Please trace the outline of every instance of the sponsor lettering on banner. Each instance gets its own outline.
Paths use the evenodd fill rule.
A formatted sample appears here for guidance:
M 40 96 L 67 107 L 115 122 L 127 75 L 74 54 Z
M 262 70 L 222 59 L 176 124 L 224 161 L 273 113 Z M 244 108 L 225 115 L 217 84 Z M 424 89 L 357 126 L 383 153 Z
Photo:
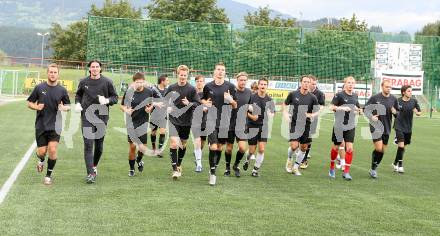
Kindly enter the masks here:
M 391 81 L 392 90 L 391 91 L 392 94 L 400 94 L 400 90 L 403 85 L 409 85 L 412 87 L 413 95 L 423 95 L 423 87 L 424 71 L 382 71 L 380 74 L 380 81 L 388 80 Z
M 28 78 L 26 78 L 25 83 L 25 89 L 32 89 L 37 85 L 39 84 L 47 81 L 47 79 Z M 58 84 L 64 87 L 65 87 L 68 92 L 72 92 L 73 90 L 73 81 L 71 80 L 58 80 Z
M 356 84 L 355 85 L 354 92 L 358 95 L 359 103 L 361 104 L 365 104 L 368 99 L 372 96 L 372 84 L 358 83 Z M 336 93 L 342 91 L 342 86 L 343 88 L 344 83 L 337 83 L 336 86 Z

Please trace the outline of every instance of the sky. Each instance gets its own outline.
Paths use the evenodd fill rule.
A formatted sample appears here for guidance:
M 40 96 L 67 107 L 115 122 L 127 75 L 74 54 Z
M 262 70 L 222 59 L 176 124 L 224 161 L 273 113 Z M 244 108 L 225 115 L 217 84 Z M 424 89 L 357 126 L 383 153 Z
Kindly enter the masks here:
M 365 1 L 355 0 L 266 0 L 234 0 L 246 4 L 256 7 L 269 5 L 270 8 L 289 15 L 296 18 L 301 18 L 300 12 L 302 12 L 302 19 L 307 20 L 313 20 L 326 17 L 344 18 L 350 18 L 354 12 L 358 16 L 360 20 L 365 20 L 369 26 L 376 25 L 380 25 L 385 32 L 395 32 L 406 31 L 410 33 L 414 33 L 422 28 L 425 24 L 434 22 L 440 19 L 440 0 L 367 0 Z

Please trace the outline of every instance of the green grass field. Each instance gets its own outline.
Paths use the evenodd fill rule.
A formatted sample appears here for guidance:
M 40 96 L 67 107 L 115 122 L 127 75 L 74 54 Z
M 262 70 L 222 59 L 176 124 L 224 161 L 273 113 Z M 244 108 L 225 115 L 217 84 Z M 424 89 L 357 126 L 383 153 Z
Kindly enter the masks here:
M 114 128 L 123 126 L 123 116 L 116 106 L 111 108 L 111 117 L 106 137 L 103 157 L 99 167 L 97 184 L 85 185 L 85 169 L 83 157 L 81 132 L 77 132 L 74 139 L 74 149 L 68 149 L 64 143 L 59 146 L 59 158 L 54 173 L 54 185 L 49 187 L 42 185 L 43 175 L 35 172 L 36 159 L 32 157 L 20 175 L 0 208 L 0 235 L 45 235 L 49 234 L 88 235 L 143 235 L 147 234 L 164 235 L 224 235 L 228 234 L 241 235 L 347 235 L 440 235 L 440 229 L 440 174 L 438 170 L 440 163 L 437 147 L 439 143 L 440 124 L 439 119 L 416 118 L 412 142 L 405 154 L 405 174 L 392 173 L 391 164 L 397 147 L 391 144 L 379 169 L 379 179 L 373 180 L 368 177 L 372 147 L 372 141 L 361 139 L 360 130 L 367 125 L 363 119 L 359 123 L 352 170 L 353 182 L 343 181 L 339 171 L 335 181 L 327 177 L 331 131 L 331 115 L 326 115 L 321 124 L 320 137 L 314 140 L 309 168 L 302 172 L 304 176 L 296 177 L 284 171 L 287 143 L 280 135 L 280 121 L 278 115 L 275 120 L 272 137 L 269 142 L 259 178 L 250 177 L 250 172 L 243 172 L 242 178 L 217 176 L 217 187 L 208 186 L 207 152 L 205 147 L 203 159 L 204 170 L 200 175 L 193 172 L 194 167 L 191 144 L 183 163 L 183 177 L 178 181 L 172 181 L 170 163 L 167 151 L 164 158 L 145 157 L 145 171 L 132 178 L 128 178 L 127 145 L 126 136 Z M 0 106 L 1 130 L 0 186 L 6 180 L 34 140 L 34 112 L 26 108 L 25 102 L 16 102 Z M 224 155 L 218 172 L 222 173 L 224 169 Z

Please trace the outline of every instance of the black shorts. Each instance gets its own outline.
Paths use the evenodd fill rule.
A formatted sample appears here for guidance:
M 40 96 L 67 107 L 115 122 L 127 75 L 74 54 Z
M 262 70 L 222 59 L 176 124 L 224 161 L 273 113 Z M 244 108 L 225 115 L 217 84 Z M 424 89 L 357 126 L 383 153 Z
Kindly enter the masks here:
M 150 121 L 150 126 L 152 131 L 156 131 L 159 128 L 166 128 L 166 124 L 167 120 L 165 119 L 161 121 L 153 120 Z
M 143 144 L 147 144 L 148 137 L 148 133 L 142 134 L 144 135 L 138 135 L 141 133 L 135 131 L 136 135 L 136 137 L 134 137 L 130 138 L 130 135 L 127 135 L 127 139 L 129 143 Z
M 170 137 L 174 137 L 178 136 L 181 140 L 187 140 L 189 139 L 189 135 L 191 130 L 191 126 L 184 126 L 174 125 L 170 123 L 169 134 Z M 174 127 L 174 128 L 172 127 L 173 125 Z
M 305 128 L 303 134 L 299 137 L 298 137 L 294 135 L 296 123 L 291 123 L 290 126 L 290 134 L 289 142 L 296 141 L 297 141 L 301 144 L 307 144 L 312 142 L 312 138 L 310 136 L 310 128 L 311 124 L 310 123 L 306 123 Z
M 234 141 L 238 143 L 240 141 L 246 141 L 247 139 L 247 134 L 245 138 L 239 138 L 236 134 L 234 130 L 230 131 L 228 133 L 227 143 L 230 144 L 234 144 Z
M 343 131 L 343 141 L 346 142 L 354 143 L 355 133 L 355 128 L 349 130 Z M 335 146 L 336 145 L 341 145 L 342 142 L 339 142 L 336 137 L 334 130 L 334 127 L 333 129 L 332 136 L 332 140 Z
M 54 142 L 59 142 L 60 138 L 60 135 L 55 132 L 57 131 L 52 130 L 50 131 L 46 131 L 36 130 L 35 134 L 36 136 L 37 147 L 40 147 L 47 146 L 49 142 L 56 141 Z
M 249 126 L 249 129 L 256 128 L 258 128 L 259 129 L 257 135 L 256 135 L 253 137 L 248 138 L 248 145 L 257 145 L 258 142 L 267 142 L 267 133 L 267 129 L 264 136 L 263 130 L 263 126 Z M 265 136 L 266 136 L 266 137 L 262 137 Z
M 376 139 L 373 139 L 373 141 L 374 143 L 380 141 L 382 141 L 384 145 L 388 145 L 389 138 L 389 134 L 382 134 L 382 136 Z
M 227 142 L 228 138 L 228 137 L 223 138 L 219 138 L 219 130 L 217 127 L 213 132 L 208 135 L 208 143 L 211 144 L 225 144 Z
M 398 130 L 394 130 L 396 131 L 396 136 L 397 142 L 404 142 L 404 145 L 409 145 L 411 143 L 411 139 L 412 133 L 406 133 Z

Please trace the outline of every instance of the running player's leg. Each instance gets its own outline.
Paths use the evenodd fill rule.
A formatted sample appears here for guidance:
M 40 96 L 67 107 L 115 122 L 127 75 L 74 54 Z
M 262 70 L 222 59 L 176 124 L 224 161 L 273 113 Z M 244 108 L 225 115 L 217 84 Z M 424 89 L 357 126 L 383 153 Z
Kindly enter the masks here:
M 57 159 L 57 147 L 59 140 L 60 139 L 55 137 L 49 140 L 52 140 L 50 141 L 49 141 L 47 151 L 48 149 L 48 154 L 49 158 L 48 159 L 48 163 L 46 175 L 44 180 L 44 184 L 48 185 L 52 184 L 52 173 L 54 169 Z M 58 136 L 54 131 L 55 135 L 53 136 Z
M 136 156 L 135 158 L 136 152 L 136 146 L 135 144 L 131 142 L 131 139 L 129 142 L 129 151 L 128 155 L 129 169 L 129 177 L 133 177 L 135 174 L 135 166 Z
M 264 160 L 264 151 L 265 153 L 266 140 L 257 142 L 258 150 L 256 154 L 256 158 L 254 166 L 252 173 L 252 176 L 257 177 L 259 176 L 259 169 L 260 169 L 262 164 Z

